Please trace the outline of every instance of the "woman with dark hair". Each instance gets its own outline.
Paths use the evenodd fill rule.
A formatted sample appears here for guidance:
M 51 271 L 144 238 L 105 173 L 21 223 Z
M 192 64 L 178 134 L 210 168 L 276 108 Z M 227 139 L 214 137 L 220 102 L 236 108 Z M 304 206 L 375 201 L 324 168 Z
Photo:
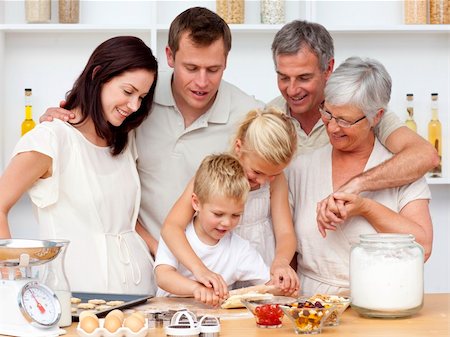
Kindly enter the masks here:
M 153 99 L 157 74 L 157 62 L 150 48 L 139 38 L 128 36 L 110 38 L 96 48 L 83 71 L 68 94 L 65 106 L 75 117 L 70 123 L 59 120 L 42 123 L 23 137 L 17 144 L 11 161 L 0 180 L 0 238 L 11 238 L 7 216 L 10 209 L 28 189 L 40 228 L 40 236 L 44 239 L 70 239 L 65 262 L 66 271 L 72 291 L 79 291 L 138 294 L 152 294 L 155 290 L 151 259 L 145 243 L 135 230 L 140 200 L 140 184 L 136 166 L 136 152 L 134 131 L 148 115 Z

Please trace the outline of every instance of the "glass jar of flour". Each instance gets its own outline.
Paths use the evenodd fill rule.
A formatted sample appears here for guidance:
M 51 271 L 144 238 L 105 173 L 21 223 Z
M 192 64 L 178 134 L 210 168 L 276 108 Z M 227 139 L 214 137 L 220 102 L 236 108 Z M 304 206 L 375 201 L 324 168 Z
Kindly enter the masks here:
M 368 234 L 360 236 L 360 243 L 352 247 L 350 255 L 350 286 L 352 302 L 352 308 L 360 314 L 367 317 L 377 317 L 392 318 L 409 316 L 419 311 L 423 305 L 423 285 L 424 251 L 422 247 L 414 241 L 415 237 L 409 234 Z

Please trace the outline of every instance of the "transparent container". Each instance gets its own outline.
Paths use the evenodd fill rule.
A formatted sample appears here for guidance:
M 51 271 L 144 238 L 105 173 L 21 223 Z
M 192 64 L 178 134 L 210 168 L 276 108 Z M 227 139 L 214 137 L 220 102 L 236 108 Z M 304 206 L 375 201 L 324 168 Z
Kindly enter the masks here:
M 79 7 L 80 3 L 79 0 L 59 0 L 58 6 L 59 20 L 60 23 L 78 23 L 79 21 Z
M 350 255 L 350 286 L 353 309 L 363 316 L 370 317 L 393 318 L 410 316 L 418 312 L 423 307 L 423 283 L 424 249 L 414 241 L 415 237 L 409 234 L 367 234 L 360 236 L 360 243 L 353 246 Z
M 430 0 L 429 3 L 430 24 L 446 24 L 450 23 L 450 0 Z
M 245 0 L 216 0 L 216 11 L 219 16 L 223 18 L 226 23 L 231 24 L 240 24 L 244 23 L 245 15 Z
M 405 24 L 427 24 L 427 0 L 404 0 L 404 20 Z
M 285 0 L 260 0 L 261 19 L 261 23 L 266 24 L 283 24 L 285 21 Z
M 51 16 L 51 0 L 25 0 L 25 11 L 26 21 L 29 23 L 46 23 L 50 22 Z
M 46 264 L 46 268 L 42 282 L 55 292 L 61 305 L 61 317 L 58 323 L 59 327 L 66 327 L 72 325 L 71 300 L 71 292 L 68 280 L 65 272 L 64 263 L 66 251 L 70 241 L 66 240 L 53 239 L 49 240 L 57 243 L 62 246 L 60 252 L 56 258 L 50 262 Z

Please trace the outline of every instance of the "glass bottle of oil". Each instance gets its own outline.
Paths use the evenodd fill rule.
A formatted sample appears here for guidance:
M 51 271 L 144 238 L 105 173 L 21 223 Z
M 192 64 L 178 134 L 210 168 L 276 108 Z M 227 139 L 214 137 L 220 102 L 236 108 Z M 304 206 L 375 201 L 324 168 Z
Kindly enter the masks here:
M 35 123 L 33 119 L 32 118 L 32 100 L 31 102 L 32 94 L 32 89 L 27 88 L 26 90 L 25 88 L 25 118 L 21 126 L 21 134 L 22 136 L 29 131 L 35 127 Z
M 438 166 L 434 168 L 430 171 L 430 177 L 442 177 L 442 168 L 441 164 L 442 160 L 442 135 L 441 124 L 438 117 L 438 93 L 431 93 L 431 114 L 432 114 L 430 122 L 428 124 L 428 138 L 429 142 L 433 145 L 438 153 L 440 160 L 440 162 Z
M 414 97 L 413 94 L 409 93 L 407 94 L 406 95 L 406 104 L 407 118 L 405 122 L 406 126 L 412 130 L 416 132 L 417 132 L 417 125 L 414 119 L 414 100 L 413 102 Z

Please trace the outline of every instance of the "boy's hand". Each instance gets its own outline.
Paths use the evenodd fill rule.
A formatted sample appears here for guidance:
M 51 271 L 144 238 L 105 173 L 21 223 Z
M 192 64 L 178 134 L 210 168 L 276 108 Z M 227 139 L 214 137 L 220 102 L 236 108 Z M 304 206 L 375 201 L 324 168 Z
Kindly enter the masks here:
M 208 268 L 204 267 L 197 270 L 193 270 L 193 273 L 196 280 L 205 286 L 205 287 L 214 291 L 215 295 L 222 299 L 226 299 L 228 296 L 228 287 L 222 276 L 209 270 Z
M 53 121 L 54 117 L 55 118 L 65 121 L 68 121 L 75 118 L 75 114 L 68 110 L 64 109 L 65 104 L 65 100 L 60 102 L 60 107 L 54 107 L 48 108 L 44 114 L 39 118 L 39 122 L 41 123 L 45 121 Z
M 193 294 L 195 300 L 199 301 L 205 304 L 217 307 L 221 302 L 223 300 L 218 296 L 216 295 L 214 290 L 211 288 L 207 288 L 202 284 L 199 283 L 194 289 Z

